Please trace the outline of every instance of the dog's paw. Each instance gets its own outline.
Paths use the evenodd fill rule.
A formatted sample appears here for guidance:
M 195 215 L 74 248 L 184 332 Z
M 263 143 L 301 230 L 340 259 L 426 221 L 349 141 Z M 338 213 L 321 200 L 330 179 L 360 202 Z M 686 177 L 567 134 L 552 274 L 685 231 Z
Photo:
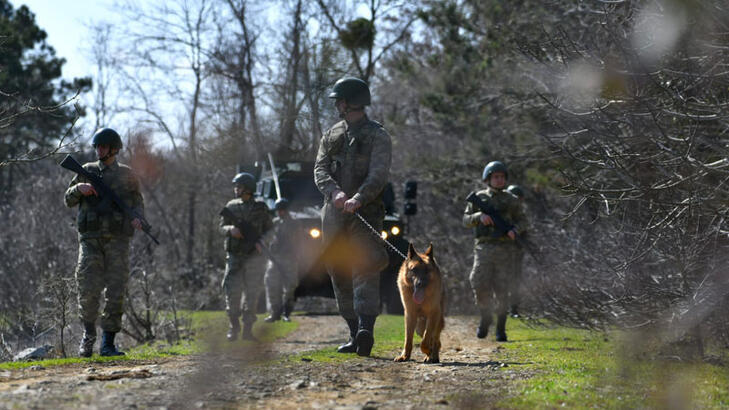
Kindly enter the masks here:
M 423 363 L 440 363 L 439 358 L 435 357 L 426 356 L 426 357 L 423 361 Z
M 410 358 L 404 355 L 400 355 L 393 360 L 396 362 L 404 362 L 408 360 Z

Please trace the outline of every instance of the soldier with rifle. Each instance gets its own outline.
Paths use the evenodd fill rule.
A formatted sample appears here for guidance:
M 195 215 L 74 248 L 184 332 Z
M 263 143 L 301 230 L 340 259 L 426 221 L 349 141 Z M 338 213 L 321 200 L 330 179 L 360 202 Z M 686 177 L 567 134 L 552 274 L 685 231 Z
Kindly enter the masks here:
M 474 229 L 474 263 L 469 279 L 481 317 L 477 332 L 477 338 L 486 338 L 495 311 L 497 316 L 496 341 L 507 341 L 505 327 L 509 302 L 509 284 L 515 273 L 515 265 L 514 261 L 517 243 L 522 241 L 519 236 L 525 232 L 525 218 L 521 205 L 516 197 L 505 190 L 508 173 L 506 166 L 501 161 L 492 161 L 484 168 L 482 179 L 487 185 L 486 189 L 470 194 L 463 218 L 463 226 Z
M 225 237 L 226 265 L 225 275 L 222 284 L 225 295 L 226 309 L 230 324 L 227 338 L 231 341 L 236 339 L 241 329 L 239 319 L 242 315 L 243 328 L 242 335 L 243 340 L 255 340 L 252 331 L 253 325 L 257 318 L 255 313 L 259 297 L 263 290 L 263 279 L 265 264 L 264 249 L 258 240 L 273 226 L 266 204 L 254 200 L 253 195 L 256 185 L 255 177 L 248 173 L 239 173 L 233 179 L 235 198 L 227 203 L 220 216 L 220 231 Z
M 129 167 L 116 161 L 116 156 L 123 146 L 118 133 L 108 127 L 94 133 L 92 141 L 98 160 L 81 166 L 69 155 L 60 165 L 77 172 L 65 193 L 64 200 L 67 207 L 78 206 L 77 225 L 79 241 L 79 255 L 75 274 L 78 287 L 79 316 L 84 327 L 84 333 L 79 349 L 79 356 L 91 357 L 96 339 L 96 324 L 99 308 L 99 296 L 103 290 L 105 303 L 101 319 L 102 337 L 100 356 L 113 356 L 124 355 L 115 347 L 115 336 L 121 329 L 125 288 L 129 277 L 129 255 L 130 241 L 135 229 L 149 231 L 149 226 L 144 219 L 144 205 L 137 178 Z

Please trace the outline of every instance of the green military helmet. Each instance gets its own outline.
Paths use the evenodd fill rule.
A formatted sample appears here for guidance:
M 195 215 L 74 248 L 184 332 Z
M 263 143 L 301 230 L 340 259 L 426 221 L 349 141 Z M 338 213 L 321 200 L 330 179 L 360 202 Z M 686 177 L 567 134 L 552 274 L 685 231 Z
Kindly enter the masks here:
M 346 101 L 349 105 L 358 106 L 365 106 L 371 104 L 371 96 L 369 87 L 367 83 L 359 78 L 351 77 L 345 77 L 340 79 L 334 84 L 332 92 L 330 93 L 329 98 L 342 99 Z
M 487 181 L 493 172 L 503 172 L 508 180 L 508 173 L 507 168 L 505 164 L 499 161 L 493 161 L 488 163 L 485 167 L 483 171 L 482 178 L 483 181 Z
M 94 134 L 92 138 L 92 146 L 95 148 L 100 145 L 106 145 L 113 149 L 121 150 L 123 146 L 121 138 L 118 133 L 114 130 L 110 128 L 102 128 L 97 130 Z
M 277 200 L 276 199 L 274 206 L 274 210 L 278 211 L 279 210 L 288 210 L 290 205 L 290 202 L 285 198 L 281 198 Z
M 516 185 L 509 185 L 506 190 L 510 193 L 518 197 L 518 198 L 522 198 L 526 195 L 525 194 L 523 190 L 520 186 Z
M 256 179 L 251 173 L 241 172 L 236 175 L 231 182 L 235 185 L 239 185 L 243 187 L 247 192 L 254 192 L 256 187 Z

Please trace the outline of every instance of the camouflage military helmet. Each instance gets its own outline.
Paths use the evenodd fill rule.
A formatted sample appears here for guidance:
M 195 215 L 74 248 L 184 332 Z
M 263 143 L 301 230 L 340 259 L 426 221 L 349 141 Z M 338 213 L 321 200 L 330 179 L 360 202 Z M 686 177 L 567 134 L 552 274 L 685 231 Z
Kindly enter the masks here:
M 520 186 L 516 185 L 509 185 L 506 190 L 510 193 L 518 197 L 518 198 L 522 198 L 526 195 L 525 194 L 523 190 Z
M 234 185 L 238 185 L 243 187 L 246 191 L 250 192 L 254 192 L 256 187 L 256 181 L 254 176 L 249 173 L 243 172 L 238 174 L 233 178 L 232 182 Z
M 123 146 L 122 141 L 118 133 L 114 130 L 110 128 L 101 128 L 95 132 L 92 138 L 92 145 L 94 148 L 100 145 L 106 145 L 113 149 L 115 148 L 121 150 Z
M 332 92 L 330 93 L 329 98 L 340 99 L 345 100 L 348 104 L 358 106 L 365 106 L 371 104 L 371 96 L 369 87 L 367 83 L 360 79 L 352 77 L 345 77 L 340 79 L 334 84 Z
M 279 210 L 288 210 L 290 203 L 286 198 L 281 198 L 277 200 L 276 199 L 274 206 L 274 210 L 278 211 Z
M 483 181 L 487 181 L 493 172 L 503 172 L 508 180 L 508 173 L 507 168 L 505 164 L 499 161 L 493 161 L 488 163 L 485 167 L 483 171 L 482 178 Z

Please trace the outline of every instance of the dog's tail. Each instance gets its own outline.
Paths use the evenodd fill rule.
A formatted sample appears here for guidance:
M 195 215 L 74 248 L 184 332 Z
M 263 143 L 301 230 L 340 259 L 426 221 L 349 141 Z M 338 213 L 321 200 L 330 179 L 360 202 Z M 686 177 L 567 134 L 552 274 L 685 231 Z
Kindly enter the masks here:
M 416 333 L 422 338 L 426 327 L 426 317 L 422 316 L 420 316 L 417 321 L 416 328 Z

